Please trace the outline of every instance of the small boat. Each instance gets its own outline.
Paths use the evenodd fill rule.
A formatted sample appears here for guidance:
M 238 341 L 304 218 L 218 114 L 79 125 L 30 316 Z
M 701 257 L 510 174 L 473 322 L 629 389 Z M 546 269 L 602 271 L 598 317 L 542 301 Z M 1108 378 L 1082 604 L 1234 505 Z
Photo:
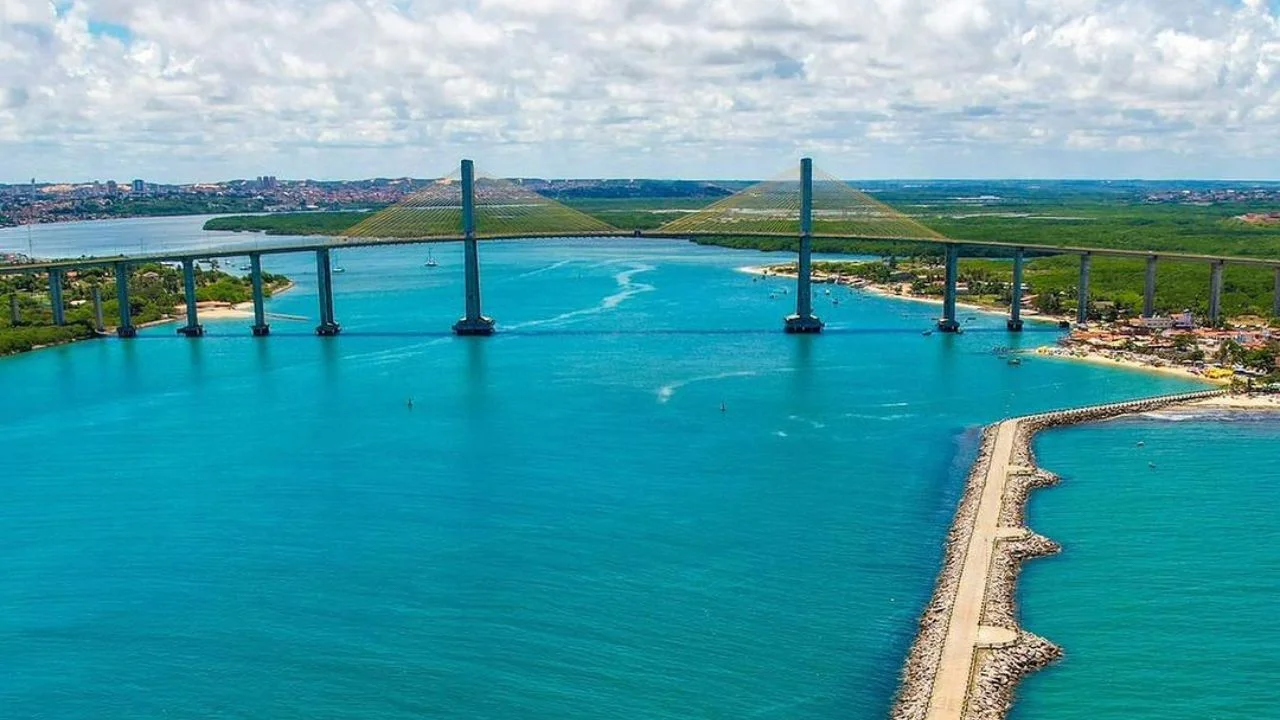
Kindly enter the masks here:
M 1145 446 L 1145 442 L 1143 441 L 1138 441 L 1137 444 L 1138 447 L 1143 447 Z
M 252 265 L 247 263 L 238 267 L 240 271 L 248 272 L 252 270 Z
M 932 330 L 925 330 L 920 333 L 924 336 L 930 336 L 934 333 L 933 332 Z
M 1021 359 L 1017 357 L 1011 357 L 1007 360 L 1007 364 L 1013 366 L 1021 365 L 1022 363 Z

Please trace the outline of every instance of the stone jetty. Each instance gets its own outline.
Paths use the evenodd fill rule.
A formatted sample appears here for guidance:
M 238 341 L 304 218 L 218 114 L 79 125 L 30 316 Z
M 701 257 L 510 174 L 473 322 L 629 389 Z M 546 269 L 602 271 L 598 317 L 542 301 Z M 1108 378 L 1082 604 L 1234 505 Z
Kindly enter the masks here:
M 1025 524 L 1025 505 L 1032 490 L 1057 483 L 1057 476 L 1036 467 L 1030 443 L 1036 433 L 1046 428 L 1101 420 L 1127 414 L 1145 412 L 1225 394 L 1221 389 L 1149 398 L 1007 419 L 985 429 L 978 456 L 969 476 L 946 541 L 941 570 L 932 596 L 921 617 L 916 639 L 909 653 L 891 718 L 895 720 L 992 720 L 1006 717 L 1020 679 L 1061 657 L 1062 650 L 1049 641 L 1024 630 L 1017 621 L 1016 582 L 1024 561 L 1058 552 L 1058 543 L 1032 532 Z

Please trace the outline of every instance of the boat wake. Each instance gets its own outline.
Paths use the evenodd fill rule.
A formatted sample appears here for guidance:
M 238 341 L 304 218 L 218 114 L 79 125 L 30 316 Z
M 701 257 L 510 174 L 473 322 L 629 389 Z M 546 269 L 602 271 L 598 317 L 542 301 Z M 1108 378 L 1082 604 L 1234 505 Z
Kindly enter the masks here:
M 654 285 L 633 281 L 634 276 L 656 269 L 651 265 L 637 264 L 626 270 L 615 274 L 614 279 L 619 288 L 617 292 L 604 298 L 595 306 L 567 312 L 548 318 L 523 322 L 507 326 L 511 330 L 519 330 L 535 327 L 558 324 L 584 317 L 595 315 L 614 309 L 627 300 L 637 295 L 655 290 Z
M 701 376 L 667 384 L 658 389 L 657 394 L 659 403 L 667 403 L 678 389 L 693 383 L 706 382 L 736 377 L 753 377 L 759 375 L 760 371 L 733 371 L 713 375 Z
M 566 259 L 543 267 L 520 274 L 511 279 L 522 279 L 537 276 L 561 268 L 574 262 L 574 259 Z

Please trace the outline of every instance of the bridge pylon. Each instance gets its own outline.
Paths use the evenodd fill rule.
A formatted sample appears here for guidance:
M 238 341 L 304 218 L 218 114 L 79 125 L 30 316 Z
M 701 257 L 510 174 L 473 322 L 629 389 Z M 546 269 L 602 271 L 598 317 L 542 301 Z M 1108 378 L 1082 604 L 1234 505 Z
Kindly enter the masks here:
M 812 313 L 811 272 L 813 196 L 813 167 L 811 158 L 802 158 L 800 169 L 800 193 L 801 197 L 800 220 L 800 237 L 797 268 L 796 314 L 786 317 L 784 328 L 787 333 L 796 334 L 813 334 L 820 333 L 824 326 L 821 320 Z
M 453 327 L 453 331 L 460 336 L 488 336 L 494 333 L 494 321 L 482 314 L 479 270 L 478 249 L 476 236 L 474 179 L 474 163 L 470 160 L 464 159 L 461 163 L 461 186 L 465 284 L 465 315 Z

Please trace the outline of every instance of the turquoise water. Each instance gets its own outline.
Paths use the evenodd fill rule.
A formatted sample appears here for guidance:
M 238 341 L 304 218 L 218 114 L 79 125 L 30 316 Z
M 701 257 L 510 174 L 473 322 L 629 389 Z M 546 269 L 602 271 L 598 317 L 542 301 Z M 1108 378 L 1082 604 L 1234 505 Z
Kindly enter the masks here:
M 1274 609 L 1280 594 L 1280 546 L 1277 542 L 1276 508 L 1280 501 L 1279 417 L 1254 415 L 1156 413 L 1142 418 L 1048 432 L 1036 443 L 1040 464 L 1065 477 L 1062 486 L 1035 494 L 1028 513 L 1031 527 L 1065 545 L 1062 555 L 1033 562 L 1022 577 L 1021 594 L 1025 627 L 1064 646 L 1065 660 L 1028 680 L 1014 717 L 1044 720 L 1159 718 L 1174 720 L 1275 717 L 1280 698 L 1280 623 Z
M 1057 331 L 1007 335 L 1001 317 L 972 315 L 962 336 L 922 336 L 937 308 L 840 290 L 838 307 L 820 289 L 816 305 L 831 329 L 821 337 L 788 337 L 779 330 L 793 300 L 784 281 L 756 281 L 734 268 L 779 257 L 665 241 L 487 242 L 482 249 L 486 312 L 499 320 L 500 336 L 458 340 L 446 332 L 461 310 L 460 247 L 435 248 L 441 267 L 428 271 L 420 248 L 342 250 L 334 304 L 345 334 L 329 340 L 313 337 L 317 304 L 309 257 L 268 257 L 267 270 L 295 275 L 299 288 L 270 302 L 272 312 L 309 316 L 309 321 L 274 320 L 270 339 L 249 338 L 248 320 L 206 322 L 210 335 L 196 342 L 176 337 L 172 326 L 148 329 L 136 340 L 83 343 L 0 360 L 0 658 L 0 707 L 13 718 L 880 718 L 887 712 L 980 426 L 1005 415 L 1186 388 L 1179 380 L 1033 357 L 1016 368 L 991 354 L 998 345 L 1051 343 Z M 217 241 L 190 219 L 128 222 L 77 229 L 85 253 L 177 236 L 190 246 Z M 46 227 L 40 243 L 70 242 Z M 26 237 L 6 232 L 2 248 Z

